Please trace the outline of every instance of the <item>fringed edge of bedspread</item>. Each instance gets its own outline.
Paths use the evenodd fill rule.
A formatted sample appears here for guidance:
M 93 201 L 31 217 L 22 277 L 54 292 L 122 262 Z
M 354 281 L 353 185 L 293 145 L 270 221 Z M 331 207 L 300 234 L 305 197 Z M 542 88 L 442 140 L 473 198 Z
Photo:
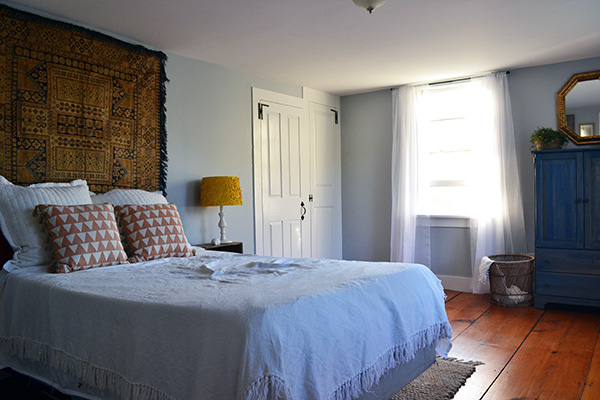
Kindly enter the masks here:
M 447 321 L 428 328 L 413 335 L 407 343 L 394 347 L 379 358 L 373 365 L 341 385 L 328 399 L 335 400 L 345 400 L 358 398 L 378 383 L 387 372 L 401 364 L 407 363 L 414 359 L 417 352 L 438 340 L 451 337 L 453 332 L 451 326 Z M 274 375 L 266 375 L 253 382 L 246 392 L 246 400 L 285 399 L 292 399 L 289 389 L 282 378 Z
M 24 338 L 0 338 L 0 351 L 11 356 L 24 360 L 29 360 L 41 363 L 74 377 L 85 385 L 110 392 L 121 398 L 126 399 L 169 400 L 173 398 L 158 389 L 145 384 L 131 382 L 118 373 L 114 371 L 96 366 L 67 354 L 61 350 L 53 349 L 48 345 Z
M 395 347 L 384 354 L 371 366 L 346 382 L 337 389 L 328 399 L 335 400 L 355 399 L 362 395 L 374 385 L 376 385 L 387 372 L 401 364 L 407 363 L 414 359 L 417 352 L 422 349 L 432 344 L 437 340 L 452 336 L 452 330 L 449 322 L 444 322 L 437 325 L 432 326 L 424 330 L 413 335 L 407 343 Z
M 254 381 L 250 386 L 246 392 L 246 398 L 249 400 L 263 400 L 292 399 L 292 397 L 288 387 L 283 379 L 275 375 L 266 375 Z

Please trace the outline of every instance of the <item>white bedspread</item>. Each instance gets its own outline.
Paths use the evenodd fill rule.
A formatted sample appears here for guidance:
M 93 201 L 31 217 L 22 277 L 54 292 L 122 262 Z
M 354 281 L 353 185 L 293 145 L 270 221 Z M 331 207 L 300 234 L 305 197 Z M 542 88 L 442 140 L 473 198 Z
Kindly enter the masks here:
M 440 282 L 427 268 L 418 265 L 273 258 L 201 251 L 197 257 L 164 259 L 151 262 L 95 269 L 66 274 L 49 274 L 35 268 L 10 272 L 0 288 L 0 352 L 34 360 L 74 375 L 87 384 L 110 390 L 122 398 L 237 399 L 265 399 L 268 391 L 276 399 L 348 399 L 360 394 L 375 382 L 389 369 L 412 358 L 418 349 L 437 342 L 439 354 L 445 356 L 449 350 L 451 333 L 444 306 L 444 295 Z

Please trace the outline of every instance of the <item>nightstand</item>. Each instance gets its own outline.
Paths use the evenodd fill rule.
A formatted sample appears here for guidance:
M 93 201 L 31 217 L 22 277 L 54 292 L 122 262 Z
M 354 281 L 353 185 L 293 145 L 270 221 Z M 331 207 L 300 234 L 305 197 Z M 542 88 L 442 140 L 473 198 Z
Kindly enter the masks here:
M 216 245 L 209 243 L 195 245 L 201 247 L 207 250 L 211 250 L 228 252 L 239 253 L 243 253 L 243 242 L 230 242 L 232 243 L 227 243 Z

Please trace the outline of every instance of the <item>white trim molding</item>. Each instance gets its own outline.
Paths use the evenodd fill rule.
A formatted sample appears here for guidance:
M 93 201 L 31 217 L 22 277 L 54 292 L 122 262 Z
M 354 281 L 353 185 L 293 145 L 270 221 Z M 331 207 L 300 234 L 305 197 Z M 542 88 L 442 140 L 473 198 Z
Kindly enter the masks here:
M 470 277 L 453 276 L 443 275 L 436 275 L 442 282 L 444 289 L 457 291 L 464 292 L 472 292 L 471 286 L 471 282 L 472 278 Z

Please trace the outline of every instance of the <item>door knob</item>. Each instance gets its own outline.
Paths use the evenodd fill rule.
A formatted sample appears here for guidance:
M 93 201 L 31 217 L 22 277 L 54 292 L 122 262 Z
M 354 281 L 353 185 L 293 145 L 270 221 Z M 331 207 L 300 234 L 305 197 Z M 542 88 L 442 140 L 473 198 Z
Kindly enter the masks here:
M 304 202 L 301 202 L 300 207 L 301 205 L 301 220 L 304 220 L 305 219 L 305 215 L 307 210 L 306 210 Z

